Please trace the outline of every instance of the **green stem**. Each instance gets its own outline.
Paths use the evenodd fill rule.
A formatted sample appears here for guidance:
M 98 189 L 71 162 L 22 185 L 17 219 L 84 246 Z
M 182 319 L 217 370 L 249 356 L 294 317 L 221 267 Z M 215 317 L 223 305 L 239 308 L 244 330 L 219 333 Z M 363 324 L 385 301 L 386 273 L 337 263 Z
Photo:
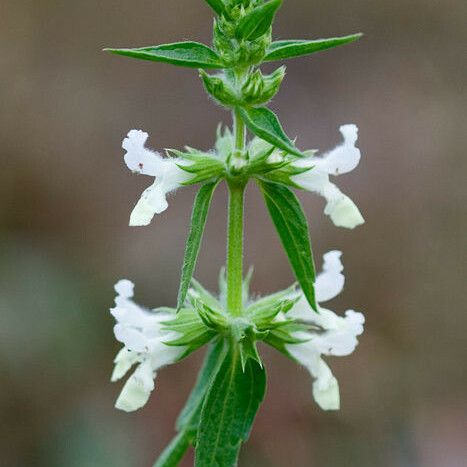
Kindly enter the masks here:
M 228 222 L 227 257 L 227 308 L 231 315 L 236 316 L 241 316 L 243 309 L 243 288 L 242 284 L 243 280 L 243 210 L 245 183 L 241 183 L 229 182 L 229 199 Z
M 235 137 L 235 152 L 238 153 L 243 151 L 245 146 L 245 135 L 246 137 L 245 125 L 238 111 L 236 109 L 233 114 L 234 127 Z
M 245 182 L 241 180 L 232 179 L 228 183 L 229 191 L 228 226 L 227 251 L 227 308 L 230 314 L 234 316 L 241 316 L 243 305 L 243 228 L 244 200 Z M 235 139 L 235 145 L 234 152 L 237 158 L 244 151 L 246 134 L 245 125 L 241 117 L 237 111 L 233 111 L 233 115 Z

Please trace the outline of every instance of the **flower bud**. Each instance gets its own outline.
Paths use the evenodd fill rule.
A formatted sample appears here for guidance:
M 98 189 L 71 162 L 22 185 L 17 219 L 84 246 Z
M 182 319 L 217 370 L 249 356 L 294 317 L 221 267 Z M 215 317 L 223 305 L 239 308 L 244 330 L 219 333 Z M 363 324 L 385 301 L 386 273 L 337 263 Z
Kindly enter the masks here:
M 260 70 L 256 70 L 248 79 L 243 86 L 242 89 L 243 98 L 245 102 L 251 105 L 259 105 L 264 104 L 271 100 L 278 92 L 285 75 L 285 68 L 283 65 L 271 74 L 264 76 Z
M 228 82 L 220 75 L 214 76 L 207 74 L 204 70 L 200 70 L 199 73 L 201 79 L 207 92 L 218 102 L 222 105 L 229 107 L 235 106 L 239 101 L 239 100 L 234 90 Z

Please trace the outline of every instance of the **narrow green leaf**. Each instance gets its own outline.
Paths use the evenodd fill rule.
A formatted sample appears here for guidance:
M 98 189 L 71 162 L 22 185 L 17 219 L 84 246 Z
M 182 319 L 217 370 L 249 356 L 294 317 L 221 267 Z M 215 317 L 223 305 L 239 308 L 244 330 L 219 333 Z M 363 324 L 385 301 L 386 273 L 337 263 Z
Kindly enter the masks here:
M 192 438 L 190 434 L 186 431 L 182 431 L 175 436 L 170 443 L 164 450 L 159 457 L 155 463 L 153 467 L 174 467 L 178 466 L 181 460 L 189 447 Z
M 354 41 L 362 37 L 361 33 L 340 37 L 312 40 L 288 40 L 276 41 L 271 44 L 266 52 L 265 61 L 271 61 L 280 60 L 307 55 L 327 49 L 346 44 Z
M 186 246 L 183 264 L 177 303 L 177 309 L 181 308 L 185 300 L 199 252 L 202 238 L 211 201 L 213 193 L 218 183 L 218 182 L 203 185 L 200 189 L 195 199 L 192 213 L 190 230 L 187 241 Z
M 224 352 L 225 348 L 224 341 L 220 339 L 214 344 L 210 346 L 205 356 L 204 362 L 194 387 L 189 397 L 176 422 L 176 428 L 178 433 L 164 450 L 154 465 L 154 467 L 174 467 L 178 466 L 185 453 L 196 437 L 196 432 L 198 428 L 202 405 L 205 396 L 209 386 L 216 373 L 219 366 L 224 357 Z
M 272 0 L 256 7 L 241 19 L 236 29 L 236 34 L 239 38 L 251 41 L 257 39 L 268 31 L 272 24 L 276 13 L 282 3 L 282 0 Z
M 310 242 L 308 225 L 307 220 L 300 203 L 298 199 L 292 191 L 285 186 L 271 182 L 259 181 L 259 185 L 263 194 L 266 204 L 283 246 L 286 252 L 295 275 L 306 298 L 313 309 L 317 310 L 314 288 L 315 276 L 315 270 Z
M 230 467 L 236 466 L 239 450 L 242 442 L 248 439 L 255 416 L 264 397 L 266 385 L 266 373 L 253 359 L 248 359 L 245 364 L 245 371 L 242 371 L 241 361 L 238 349 L 230 348 L 209 389 L 203 404 L 196 445 L 195 467 L 215 466 Z
M 116 54 L 144 60 L 169 63 L 174 65 L 198 68 L 223 68 L 222 59 L 211 49 L 205 45 L 200 43 L 188 41 L 140 48 L 126 48 L 120 49 L 108 48 L 103 50 Z
M 192 432 L 197 430 L 201 413 L 202 404 L 210 383 L 216 374 L 217 369 L 224 357 L 225 344 L 223 340 L 219 339 L 220 340 L 210 346 L 206 354 L 203 365 L 200 371 L 195 385 L 189 397 L 176 422 L 176 428 L 178 431 L 187 430 Z
M 249 130 L 262 139 L 289 153 L 299 157 L 303 157 L 303 155 L 295 146 L 285 133 L 276 115 L 269 109 L 265 107 L 257 108 L 237 108 Z

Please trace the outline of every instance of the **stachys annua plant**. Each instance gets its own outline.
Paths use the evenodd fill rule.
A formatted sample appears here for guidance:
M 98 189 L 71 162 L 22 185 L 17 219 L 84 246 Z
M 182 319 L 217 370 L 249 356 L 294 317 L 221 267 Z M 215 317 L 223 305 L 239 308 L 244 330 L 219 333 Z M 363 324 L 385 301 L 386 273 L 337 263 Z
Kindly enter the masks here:
M 344 278 L 340 250 L 324 254 L 322 270 L 316 275 L 305 214 L 293 190 L 307 190 L 321 195 L 326 201 L 324 212 L 336 226 L 352 229 L 365 221 L 354 202 L 333 183 L 335 177 L 351 171 L 358 165 L 361 155 L 357 147 L 358 129 L 353 123 L 340 126 L 342 143 L 322 155 L 313 150 L 301 150 L 285 133 L 276 115 L 267 106 L 279 90 L 286 73 L 283 65 L 269 75 L 261 71 L 261 64 L 307 55 L 357 40 L 360 34 L 327 39 L 271 41 L 271 27 L 282 0 L 205 0 L 215 13 L 213 47 L 190 41 L 139 48 L 105 49 L 115 54 L 198 69 L 207 94 L 232 114 L 233 128 L 218 127 L 214 148 L 206 151 L 187 147 L 183 150 L 166 150 L 165 156 L 146 147 L 148 134 L 141 130 L 131 130 L 123 141 L 124 161 L 132 172 L 153 177 L 152 183 L 142 194 L 130 216 L 130 226 L 148 226 L 156 214 L 168 209 L 167 195 L 178 188 L 196 184 L 201 186 L 195 199 L 182 270 L 176 307 L 147 309 L 134 302 L 134 284 L 128 280 L 121 280 L 115 286 L 117 295 L 111 312 L 115 319 L 115 338 L 124 345 L 116 357 L 112 381 L 120 380 L 134 367 L 116 402 L 117 409 L 134 411 L 144 406 L 155 386 L 155 377 L 161 367 L 180 361 L 202 346 L 207 346 L 205 359 L 194 388 L 176 423 L 177 434 L 154 466 L 177 466 L 190 446 L 195 446 L 195 466 L 236 466 L 241 445 L 247 439 L 266 390 L 266 373 L 256 344 L 262 341 L 308 369 L 313 379 L 312 393 L 317 404 L 324 410 L 338 410 L 340 405 L 338 384 L 323 356 L 348 356 L 357 346 L 357 336 L 363 332 L 364 316 L 350 309 L 341 317 L 323 306 L 343 290 Z M 252 181 L 258 184 L 297 281 L 289 288 L 261 298 L 249 295 L 250 274 L 243 276 L 243 213 L 245 188 Z M 212 197 L 221 182 L 228 184 L 229 194 L 226 268 L 220 274 L 218 295 L 211 293 L 192 277 Z

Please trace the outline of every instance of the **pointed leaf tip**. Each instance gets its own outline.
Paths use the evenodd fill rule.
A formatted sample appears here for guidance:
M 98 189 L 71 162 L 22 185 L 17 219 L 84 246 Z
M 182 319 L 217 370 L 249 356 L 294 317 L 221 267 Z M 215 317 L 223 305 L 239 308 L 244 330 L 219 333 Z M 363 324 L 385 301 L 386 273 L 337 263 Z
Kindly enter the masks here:
M 324 50 L 346 44 L 357 40 L 363 36 L 363 32 L 340 37 L 312 40 L 285 40 L 272 42 L 268 49 L 264 61 L 270 61 L 288 59 L 312 54 Z

